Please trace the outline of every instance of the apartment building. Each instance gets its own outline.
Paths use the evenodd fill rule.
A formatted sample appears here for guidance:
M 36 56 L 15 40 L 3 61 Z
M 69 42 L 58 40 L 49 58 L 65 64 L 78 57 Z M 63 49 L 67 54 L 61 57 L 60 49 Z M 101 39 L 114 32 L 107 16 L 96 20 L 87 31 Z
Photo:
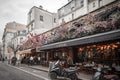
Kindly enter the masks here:
M 19 30 L 15 32 L 13 38 L 12 39 L 12 43 L 14 48 L 16 52 L 16 54 L 15 54 L 18 60 L 19 60 L 20 56 L 19 53 L 19 49 L 21 45 L 22 45 L 26 38 L 27 33 L 26 32 L 26 28 L 23 30 Z
M 113 2 L 114 1 L 116 0 L 68 0 L 68 3 L 59 9 L 58 10 L 58 17 L 59 21 L 58 19 L 59 26 L 60 25 L 64 23 L 66 23 L 72 20 L 84 15 L 96 10 L 100 8 Z
M 42 33 L 53 28 L 57 26 L 57 22 L 58 18 L 57 20 L 57 15 L 58 14 L 49 12 L 46 10 L 44 10 L 42 6 L 39 7 L 33 6 L 30 10 L 28 14 L 27 29 L 28 36 L 30 36 L 30 33 L 34 34 L 32 35 L 37 35 Z
M 10 22 L 6 24 L 3 35 L 2 39 L 3 47 L 3 56 L 7 58 L 8 60 L 11 56 L 15 55 L 14 54 L 11 48 L 9 47 L 12 46 L 14 45 L 12 43 L 11 45 L 12 39 L 14 37 L 14 33 L 18 30 L 24 30 L 26 26 L 22 24 L 14 22 Z

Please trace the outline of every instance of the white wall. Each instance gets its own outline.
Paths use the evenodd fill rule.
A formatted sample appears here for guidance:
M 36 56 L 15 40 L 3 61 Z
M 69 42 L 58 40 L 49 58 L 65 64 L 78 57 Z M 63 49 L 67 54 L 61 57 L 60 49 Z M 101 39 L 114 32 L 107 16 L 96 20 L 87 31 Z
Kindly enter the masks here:
M 116 0 L 102 0 L 103 2 L 103 6 L 108 4 Z
M 76 13 L 75 16 L 75 18 L 77 18 L 83 15 L 87 14 L 86 8 L 84 7 L 83 7 L 79 9 L 74 13 Z
M 63 17 L 60 18 L 58 22 L 59 22 L 59 26 L 60 25 L 62 24 L 62 20 L 63 18 L 65 22 L 68 22 L 72 20 L 72 14 L 74 14 L 74 18 L 77 18 L 88 13 L 93 11 L 99 8 L 112 2 L 116 0 L 102 0 L 102 6 L 100 6 L 99 0 L 93 0 L 93 1 L 88 3 L 88 0 L 84 0 L 84 6 L 79 8 L 80 9 L 75 10 L 68 14 Z M 65 7 L 61 7 L 63 8 L 60 8 L 60 10 L 64 10 Z M 62 13 L 65 14 L 65 13 L 66 12 Z M 58 10 L 58 12 L 59 12 L 59 11 Z M 61 15 L 61 14 L 60 13 L 60 15 Z
M 4 52 L 6 58 L 7 57 L 9 60 L 9 56 L 12 54 L 14 53 L 9 54 L 8 51 L 8 45 L 11 41 L 12 37 L 13 39 L 13 34 L 11 33 L 7 33 L 5 37 L 5 54 Z
M 52 22 L 54 21 L 54 18 L 56 18 L 56 22 L 58 19 L 57 18 L 57 14 L 51 13 L 47 11 L 42 9 L 43 8 L 34 7 L 30 10 L 32 11 L 31 14 L 31 15 L 35 16 L 33 18 L 34 22 L 32 23 L 33 25 L 33 29 L 35 30 L 30 30 L 30 33 L 37 34 L 37 35 L 47 31 L 57 26 L 57 22 L 56 23 Z M 40 15 L 43 16 L 43 21 L 40 21 Z M 31 25 L 30 25 L 26 28 L 31 27 Z M 30 23 L 29 21 L 28 25 Z M 28 16 L 30 15 L 29 13 Z M 29 34 L 28 33 L 28 35 L 29 35 Z
M 38 9 L 39 8 L 35 8 L 35 29 L 39 30 L 38 29 L 40 30 L 39 34 L 44 32 L 46 30 L 47 31 L 55 27 L 54 25 L 56 24 L 53 25 L 54 21 L 53 23 L 53 17 L 56 17 L 54 15 L 46 11 Z M 40 21 L 40 15 L 43 16 L 43 21 Z
M 88 8 L 89 12 L 93 11 L 97 9 L 110 3 L 116 0 L 102 0 L 100 3 L 99 0 L 96 0 L 90 3 L 89 4 L 89 10 Z M 93 3 L 95 3 L 95 7 L 93 7 Z
M 63 24 L 62 23 L 62 19 L 64 19 L 65 22 L 71 21 L 72 19 L 72 14 L 70 14 L 64 17 L 59 19 L 59 25 Z
M 62 19 L 64 19 L 65 22 L 69 22 L 70 21 L 83 15 L 87 14 L 88 10 L 88 0 L 84 0 L 83 6 L 82 7 L 80 6 L 79 5 L 77 2 L 77 6 L 73 6 L 76 7 L 73 9 L 77 9 L 72 11 L 71 12 L 63 17 L 59 18 L 59 25 L 63 24 L 62 23 Z M 74 18 L 72 20 L 72 14 L 74 14 Z M 74 2 L 73 2 L 74 4 L 76 3 Z M 66 7 L 62 7 L 64 8 Z M 80 5 L 81 5 L 82 4 L 80 4 Z M 78 6 L 79 6 L 79 7 L 78 8 Z M 61 10 L 62 10 L 62 9 L 61 8 Z M 63 9 L 63 10 L 64 10 L 65 9 Z M 58 10 L 58 12 L 59 12 L 59 11 Z

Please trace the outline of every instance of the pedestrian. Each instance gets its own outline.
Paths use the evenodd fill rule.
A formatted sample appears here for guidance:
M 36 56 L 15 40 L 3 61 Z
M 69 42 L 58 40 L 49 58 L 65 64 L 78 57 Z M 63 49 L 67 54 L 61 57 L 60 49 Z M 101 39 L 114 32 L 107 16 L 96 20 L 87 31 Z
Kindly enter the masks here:
M 12 63 L 15 67 L 17 59 L 14 55 L 14 57 L 12 57 Z
M 38 64 L 40 64 L 40 60 L 41 60 L 40 56 L 38 56 Z
M 34 64 L 37 64 L 38 63 L 38 59 L 37 56 L 34 56 Z
M 5 59 L 3 58 L 2 58 L 2 59 L 3 64 Z
M 26 63 L 25 59 L 26 61 L 26 56 L 24 56 L 21 60 L 21 64 L 25 64 Z
M 68 55 L 67 58 L 67 63 L 69 67 L 73 65 L 73 61 L 71 57 Z
M 25 60 L 25 63 L 29 65 L 28 66 L 30 65 L 30 57 L 28 55 Z
M 33 65 L 33 56 L 31 56 L 30 59 L 30 65 Z

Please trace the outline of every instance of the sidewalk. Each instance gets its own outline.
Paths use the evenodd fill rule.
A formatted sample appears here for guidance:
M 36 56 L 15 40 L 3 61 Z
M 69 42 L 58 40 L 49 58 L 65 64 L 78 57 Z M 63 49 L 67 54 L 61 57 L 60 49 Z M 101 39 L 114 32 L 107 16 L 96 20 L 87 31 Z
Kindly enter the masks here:
M 40 65 L 32 65 L 34 66 L 29 66 L 30 68 L 43 71 L 48 72 L 49 70 L 49 68 L 48 67 L 44 67 Z M 84 80 L 90 80 L 92 77 L 92 75 L 83 73 L 79 73 L 78 78 Z

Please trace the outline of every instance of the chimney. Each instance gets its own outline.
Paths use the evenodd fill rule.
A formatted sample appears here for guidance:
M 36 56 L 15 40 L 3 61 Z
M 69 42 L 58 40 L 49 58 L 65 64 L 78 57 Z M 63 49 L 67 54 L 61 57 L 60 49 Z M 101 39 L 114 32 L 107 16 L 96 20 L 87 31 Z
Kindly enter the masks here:
M 40 5 L 39 8 L 43 9 L 43 7 L 44 6 Z
M 68 2 L 71 2 L 73 0 L 68 0 Z

